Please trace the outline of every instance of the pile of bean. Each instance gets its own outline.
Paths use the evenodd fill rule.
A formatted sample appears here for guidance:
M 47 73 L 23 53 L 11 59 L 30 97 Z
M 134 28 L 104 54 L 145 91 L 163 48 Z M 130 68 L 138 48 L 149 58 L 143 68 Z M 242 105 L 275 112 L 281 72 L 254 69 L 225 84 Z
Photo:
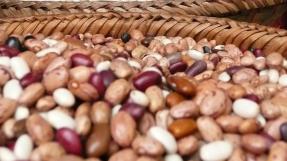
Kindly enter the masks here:
M 21 36 L 17 35 L 7 36 L 4 31 L 0 32 L 0 161 L 189 161 L 287 161 L 287 60 L 277 53 L 264 53 L 259 49 L 241 50 L 232 44 L 224 45 L 205 39 L 196 42 L 191 38 L 152 36 L 145 37 L 140 31 L 134 30 L 129 33 L 124 33 L 120 39 L 89 34 L 67 35 L 55 33 L 48 37 L 39 34 Z

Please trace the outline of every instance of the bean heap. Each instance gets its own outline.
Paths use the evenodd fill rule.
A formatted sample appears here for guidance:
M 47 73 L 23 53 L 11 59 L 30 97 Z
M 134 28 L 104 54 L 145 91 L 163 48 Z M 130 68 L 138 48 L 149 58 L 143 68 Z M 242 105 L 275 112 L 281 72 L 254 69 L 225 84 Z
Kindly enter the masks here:
M 139 30 L 134 30 L 123 34 L 119 40 L 99 34 L 95 35 L 89 34 L 66 35 L 55 33 L 48 37 L 38 34 L 21 36 L 17 35 L 7 36 L 4 31 L 0 32 L 0 161 L 164 161 L 287 161 L 287 61 L 278 53 L 264 53 L 259 49 L 241 50 L 233 44 L 221 45 L 212 40 L 203 39 L 197 42 L 191 38 L 152 36 L 145 37 Z

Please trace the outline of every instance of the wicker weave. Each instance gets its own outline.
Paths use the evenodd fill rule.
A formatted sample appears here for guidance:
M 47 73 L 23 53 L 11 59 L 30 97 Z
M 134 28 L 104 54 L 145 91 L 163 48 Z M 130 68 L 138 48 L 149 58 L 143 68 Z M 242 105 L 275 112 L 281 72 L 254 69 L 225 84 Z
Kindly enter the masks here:
M 155 35 L 180 36 L 185 37 L 190 36 L 198 40 L 203 38 L 214 39 L 220 44 L 234 43 L 244 49 L 252 47 L 261 48 L 267 53 L 274 51 L 276 51 L 287 55 L 287 31 L 260 25 L 234 21 L 229 19 L 202 17 L 204 16 L 172 16 L 169 14 L 155 14 L 123 13 L 96 13 L 92 14 L 80 14 L 60 15 L 39 16 L 22 18 L 0 19 L 0 28 L 5 29 L 10 34 L 42 33 L 49 36 L 51 33 L 60 31 L 66 34 L 73 34 L 89 32 L 94 34 L 99 33 L 110 36 L 119 37 L 122 33 L 130 30 L 136 28 L 142 31 L 144 34 Z
M 28 16 L 42 14 L 52 14 L 75 13 L 84 13 L 105 12 L 111 11 L 124 12 L 138 12 L 143 13 L 150 12 L 165 13 L 193 15 L 212 16 L 222 16 L 228 14 L 232 14 L 249 10 L 273 6 L 285 3 L 287 2 L 287 0 L 211 0 L 161 0 L 138 2 L 139 1 L 129 2 L 109 2 L 95 1 L 89 2 L 85 1 L 81 2 L 39 2 L 15 0 L 2 0 L 0 3 L 1 10 L 0 11 L 0 17 Z

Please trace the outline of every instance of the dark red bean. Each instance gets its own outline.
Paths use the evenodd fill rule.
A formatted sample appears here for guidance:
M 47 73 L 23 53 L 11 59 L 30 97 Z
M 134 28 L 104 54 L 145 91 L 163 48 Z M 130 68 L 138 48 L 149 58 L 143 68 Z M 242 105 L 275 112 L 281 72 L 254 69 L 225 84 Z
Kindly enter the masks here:
M 287 141 L 287 122 L 283 123 L 280 127 L 280 129 L 281 139 L 285 141 L 286 143 Z
M 42 77 L 42 74 L 38 73 L 33 73 L 31 72 L 27 74 L 20 80 L 20 83 L 22 87 L 26 87 L 33 83 L 41 81 Z
M 145 46 L 145 47 L 149 47 L 149 46 L 151 42 L 154 38 L 150 36 L 149 36 L 145 38 L 141 41 L 141 44 Z
M 264 137 L 267 141 L 269 147 L 271 147 L 271 145 L 275 142 L 277 141 L 273 138 L 273 137 L 268 134 L 264 132 L 260 133 L 260 135 Z
M 182 60 L 181 55 L 178 51 L 177 53 L 171 54 L 167 56 L 167 58 L 169 62 L 171 65 L 178 62 Z
M 169 68 L 170 73 L 173 74 L 177 72 L 184 72 L 186 70 L 187 66 L 187 64 L 183 62 L 180 61 L 180 62 L 175 63 L 170 65 Z
M 214 65 L 215 66 L 220 62 L 220 58 L 219 57 L 215 57 L 210 60 Z
M 110 85 L 116 78 L 116 77 L 111 70 L 104 70 L 106 71 L 101 71 L 99 74 L 101 75 L 103 82 L 106 87 Z
M 234 74 L 243 68 L 242 66 L 234 66 L 227 68 L 226 71 L 228 74 L 232 76 Z
M 120 110 L 123 111 L 128 112 L 134 119 L 139 120 L 143 115 L 145 111 L 145 108 L 137 104 L 133 103 L 127 103 L 123 105 Z
M 199 60 L 197 61 L 191 65 L 191 66 L 186 69 L 186 71 L 185 71 L 188 76 L 192 77 L 197 75 L 203 72 L 207 69 L 207 65 L 205 61 L 201 60 Z
M 149 87 L 153 85 L 159 84 L 161 81 L 161 75 L 158 73 L 154 71 L 147 71 L 140 73 L 140 74 L 133 78 L 133 84 L 135 88 L 139 90 L 144 91 Z
M 254 56 L 257 57 L 263 57 L 264 55 L 263 51 L 260 49 L 254 49 L 253 52 Z
M 12 152 L 14 149 L 16 141 L 11 141 L 7 143 L 7 148 L 9 148 Z
M 97 90 L 100 95 L 103 96 L 105 92 L 106 88 L 106 87 L 103 80 L 102 76 L 98 73 L 95 73 L 91 74 L 89 81 L 89 83 L 93 85 Z
M 259 103 L 260 101 L 259 97 L 257 95 L 253 94 L 248 94 L 243 97 L 244 98 L 245 98 L 253 101 Z
M 89 56 L 82 54 L 77 53 L 77 54 L 72 55 L 71 58 L 72 65 L 73 67 L 78 66 L 86 66 L 91 67 L 93 66 L 93 62 L 90 58 Z
M 68 128 L 62 128 L 58 130 L 57 129 L 56 135 L 56 139 L 59 144 L 61 144 L 68 154 L 69 153 L 77 155 L 80 155 L 81 153 L 81 143 L 80 138 L 77 133 L 73 130 Z
M 0 56 L 5 56 L 12 57 L 17 56 L 20 52 L 18 49 L 9 47 L 10 46 L 2 45 L 0 47 Z

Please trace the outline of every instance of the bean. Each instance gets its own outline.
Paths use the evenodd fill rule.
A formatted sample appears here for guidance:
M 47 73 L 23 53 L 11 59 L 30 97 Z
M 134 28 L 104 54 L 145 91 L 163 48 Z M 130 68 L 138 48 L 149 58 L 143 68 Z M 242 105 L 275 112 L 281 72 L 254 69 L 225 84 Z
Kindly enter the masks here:
M 154 118 L 152 114 L 145 112 L 141 119 L 140 118 L 139 125 L 139 131 L 144 134 L 148 133 L 147 132 L 151 127 L 156 125 L 155 119 Z
M 183 161 L 183 160 L 181 156 L 177 154 L 169 154 L 165 156 L 165 161 Z
M 99 157 L 107 153 L 109 148 L 109 145 L 111 140 L 110 127 L 108 124 L 104 123 L 99 123 L 97 124 L 96 124 L 92 132 L 87 141 L 86 145 L 87 155 L 91 157 Z
M 168 94 L 166 98 L 166 102 L 169 107 L 172 107 L 176 105 L 185 100 L 185 98 L 181 95 L 175 92 L 172 92 Z
M 75 103 L 75 99 L 72 93 L 68 90 L 64 88 L 60 88 L 56 89 L 53 93 L 53 97 L 56 103 L 61 106 L 66 107 L 70 107 L 74 105 Z
M 170 114 L 170 111 L 166 109 L 164 110 L 158 111 L 155 116 L 156 121 L 156 125 L 165 129 L 167 129 L 168 126 L 172 123 L 173 119 Z
M 19 55 L 20 51 L 18 49 L 9 47 L 9 46 L 4 45 L 0 45 L 0 56 L 3 56 L 14 57 L 18 55 Z
M 23 92 L 19 98 L 18 102 L 24 105 L 30 106 L 32 105 L 45 94 L 45 91 L 44 86 L 40 83 L 34 83 L 30 85 L 25 88 Z
M 14 79 L 12 79 L 8 81 L 3 88 L 3 95 L 6 99 L 7 98 L 15 100 L 18 100 L 23 92 L 23 90 L 18 80 Z
M 25 135 L 21 135 L 17 140 L 15 144 L 14 151 L 14 153 L 17 158 L 17 159 L 22 160 L 29 159 L 30 155 L 32 152 L 33 148 L 33 144 L 32 140 L 29 135 L 23 134 Z
M 150 100 L 149 109 L 152 113 L 154 113 L 158 111 L 163 109 L 165 105 L 165 101 L 162 90 L 157 86 L 151 86 L 147 88 L 145 92 L 146 95 L 149 99 Z
M 59 144 L 61 144 L 66 151 L 67 152 L 72 154 L 79 155 L 81 154 L 81 143 L 80 138 L 76 133 L 76 132 L 68 128 L 61 128 L 57 130 L 56 135 L 56 139 Z
M 141 73 L 140 74 L 133 78 L 133 85 L 134 85 L 136 89 L 143 91 L 144 91 L 149 87 L 153 85 L 159 84 L 161 82 L 161 78 L 160 74 L 156 73 L 158 72 L 150 71 L 146 71 Z
M 57 158 L 61 156 L 65 155 L 65 149 L 59 144 L 55 142 L 47 142 L 49 143 L 42 144 L 35 149 L 34 150 L 29 158 L 33 161 L 43 160 L 44 161 L 48 161 L 54 158 Z
M 75 125 L 75 121 L 72 117 L 65 113 L 59 110 L 55 109 L 50 111 L 47 114 L 47 121 L 56 129 L 58 129 L 66 127 L 72 129 L 74 129 Z
M 240 124 L 241 125 L 243 121 L 244 120 L 240 117 L 235 115 L 223 115 L 219 117 L 216 120 L 216 121 L 223 130 L 223 131 L 231 133 L 235 133 L 238 132 Z
M 139 136 L 135 138 L 132 144 L 132 148 L 139 154 L 142 155 L 159 156 L 163 154 L 164 153 L 164 149 L 160 142 L 152 138 L 145 136 Z
M 236 73 L 244 67 L 240 66 L 232 66 L 228 68 L 227 67 L 226 71 L 228 74 L 232 76 L 232 75 Z
M 233 149 L 232 144 L 226 141 L 216 141 L 212 142 L 202 146 L 200 149 L 200 155 L 201 159 L 206 160 L 214 161 L 219 160 L 224 160 L 228 159 L 231 155 L 233 151 Z M 224 151 L 220 151 L 217 149 L 225 149 Z
M 171 74 L 174 74 L 178 72 L 182 72 L 186 70 L 187 66 L 187 64 L 183 62 L 179 62 L 175 63 L 169 66 L 169 70 Z
M 243 98 L 245 98 L 258 103 L 260 102 L 260 100 L 258 96 L 254 94 L 246 94 L 248 95 L 244 95 Z
M 171 86 L 178 92 L 181 94 L 188 96 L 194 96 L 196 94 L 196 90 L 195 83 L 192 82 L 192 81 L 185 77 L 175 76 L 169 76 L 167 80 L 170 85 Z
M 101 71 L 100 74 L 101 78 L 102 76 L 103 82 L 106 87 L 110 85 L 116 78 L 112 71 L 110 70 L 104 70 L 106 71 Z
M 272 67 L 280 65 L 283 63 L 283 58 L 281 54 L 274 52 L 275 53 L 271 53 L 266 56 L 266 62 L 268 66 Z
M 135 120 L 139 120 L 143 115 L 145 111 L 144 107 L 141 106 L 137 104 L 133 103 L 127 103 L 123 105 L 120 110 L 123 111 L 124 111 L 130 114 Z
M 37 101 L 36 106 L 36 108 L 40 111 L 46 111 L 50 109 L 51 109 L 56 106 L 56 103 L 52 96 L 45 96 L 41 98 Z
M 122 102 L 126 97 L 129 93 L 131 89 L 131 85 L 124 79 L 119 79 L 111 83 L 111 84 L 107 89 L 104 97 L 105 99 L 106 100 L 112 104 L 115 105 Z M 117 93 L 117 95 L 113 94 L 116 93 Z
M 129 77 L 132 73 L 133 71 L 131 67 L 128 63 L 128 62 L 123 60 L 117 59 L 116 59 L 112 61 L 110 69 L 111 69 L 118 78 L 124 78 Z
M 60 88 L 64 87 L 67 83 L 69 78 L 69 74 L 67 68 L 63 67 L 59 67 L 47 73 L 47 72 L 44 73 L 43 80 L 43 84 L 48 92 L 52 92 L 58 88 Z
M 173 134 L 176 139 L 182 138 L 191 134 L 196 131 L 196 124 L 194 120 L 190 119 L 179 119 L 177 120 L 176 120 L 170 124 L 168 128 L 171 133 Z
M 24 76 L 30 72 L 30 69 L 28 65 L 24 59 L 20 57 L 13 57 L 13 59 L 12 57 L 10 61 L 11 65 L 11 68 L 13 72 L 14 72 L 16 77 L 19 79 L 23 78 Z
M 12 151 L 7 148 L 3 147 L 0 147 L 0 160 L 11 161 L 15 161 L 16 159 L 16 157 Z
M 138 90 L 132 90 L 130 93 L 129 97 L 131 100 L 133 102 L 144 107 L 148 106 L 150 102 L 148 96 L 147 98 L 146 94 Z
M 281 117 L 276 118 L 275 120 L 269 121 L 267 123 L 264 127 L 264 132 L 270 136 L 274 139 L 276 140 L 280 140 L 281 139 L 280 130 L 280 126 L 286 122 L 287 122 L 287 119 L 286 118 L 281 116 Z
M 287 141 L 287 122 L 286 122 L 280 125 L 280 132 L 282 140 Z
M 273 144 L 270 150 L 270 151 L 267 161 L 285 161 L 287 158 L 286 149 L 287 151 L 287 145 L 286 143 L 281 141 L 282 142 L 277 142 Z
M 186 101 L 183 101 L 176 105 L 172 107 L 171 108 L 170 113 L 172 117 L 177 118 L 181 118 L 194 117 L 198 116 L 199 112 L 199 108 L 198 107 L 194 102 L 195 101 L 188 100 L 184 100 Z
M 13 115 L 16 109 L 16 105 L 17 105 L 16 101 L 12 100 L 13 99 L 4 98 L 0 98 L 0 110 L 1 108 L 0 117 L 0 121 L 1 125 L 3 123 Z
M 79 53 L 75 53 L 77 54 L 73 54 L 71 57 L 71 62 L 73 67 L 78 66 L 83 66 L 92 67 L 93 65 L 93 61 L 86 55 Z
M 73 68 L 69 71 L 70 77 L 70 78 L 81 83 L 88 82 L 91 76 L 92 71 L 91 70 L 91 69 L 85 66 L 78 66 Z
M 247 150 L 255 154 L 261 154 L 268 150 L 268 145 L 267 140 L 263 137 L 259 135 L 253 134 L 246 134 L 248 135 L 243 135 L 241 139 L 242 143 L 242 146 Z
M 86 136 L 90 131 L 92 125 L 92 121 L 91 120 L 88 116 L 89 115 L 79 115 L 81 116 L 76 116 L 75 119 L 75 130 L 78 134 L 82 136 Z
M 171 65 L 175 64 L 181 61 L 181 54 L 179 52 L 175 52 L 177 53 L 167 55 L 167 57 L 166 57 Z
M 177 142 L 178 150 L 179 154 L 184 156 L 192 154 L 194 154 L 197 150 L 199 146 L 199 142 L 196 137 L 195 137 L 191 135 L 190 136 L 184 137 L 177 141 L 179 142 Z
M 129 149 L 124 149 L 122 150 L 117 152 L 110 157 L 108 161 L 123 161 L 121 160 L 128 161 L 136 161 L 138 157 L 136 153 L 133 150 Z
M 26 120 L 27 119 L 23 119 L 21 120 L 16 120 L 15 125 L 14 123 L 13 129 L 12 129 L 15 136 L 16 137 L 18 137 L 26 133 L 27 133 L 26 126 L 25 128 Z
M 259 107 L 257 103 L 253 101 L 247 99 L 243 99 L 244 98 L 240 99 L 236 99 L 238 100 L 234 101 L 233 106 L 233 111 L 238 115 L 244 118 L 252 118 L 256 117 L 259 113 Z M 246 108 L 247 107 L 249 108 Z
M 185 72 L 186 72 L 186 73 L 189 77 L 193 77 L 201 73 L 207 69 L 207 65 L 205 61 L 201 60 L 199 60 L 197 61 L 191 65 L 191 66 L 187 68 Z
M 97 101 L 99 102 L 95 102 L 92 106 L 92 108 L 90 114 L 91 119 L 94 124 L 101 123 L 109 123 L 111 116 L 111 109 L 108 103 L 107 103 L 103 101 Z
M 25 76 L 24 75 L 20 81 L 21 86 L 24 88 L 32 84 L 33 83 L 38 82 L 42 79 L 42 75 L 40 73 L 36 73 L 30 72 L 31 73 L 27 73 Z
M 199 117 L 201 118 L 197 119 L 197 125 L 198 129 L 204 140 L 209 142 L 221 140 L 223 136 L 223 133 L 221 129 L 217 123 L 216 124 L 215 120 L 209 117 Z
M 5 42 L 5 46 L 6 45 L 9 47 L 14 48 L 20 51 L 23 49 L 23 48 L 20 41 L 17 37 L 11 37 L 13 36 L 9 37 L 8 38 Z

